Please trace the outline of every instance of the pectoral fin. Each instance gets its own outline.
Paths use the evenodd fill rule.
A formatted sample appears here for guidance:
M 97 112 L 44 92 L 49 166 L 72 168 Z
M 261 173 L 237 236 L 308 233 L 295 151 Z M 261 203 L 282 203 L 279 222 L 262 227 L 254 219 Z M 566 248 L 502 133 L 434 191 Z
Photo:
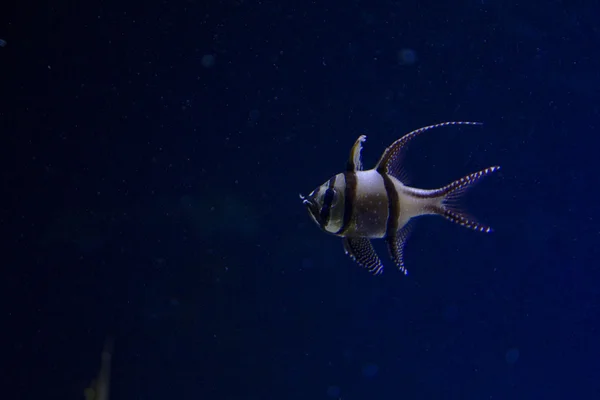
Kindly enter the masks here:
M 345 253 L 351 257 L 356 263 L 365 268 L 374 275 L 380 275 L 383 271 L 383 266 L 372 245 L 369 239 L 365 238 L 344 238 L 343 242 Z

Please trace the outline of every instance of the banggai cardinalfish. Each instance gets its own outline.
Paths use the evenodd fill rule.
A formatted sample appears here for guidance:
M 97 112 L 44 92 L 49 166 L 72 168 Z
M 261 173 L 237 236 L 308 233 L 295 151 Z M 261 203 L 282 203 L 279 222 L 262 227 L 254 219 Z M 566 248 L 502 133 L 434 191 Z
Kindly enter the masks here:
M 376 166 L 369 170 L 363 170 L 361 159 L 362 144 L 366 139 L 365 135 L 360 136 L 352 147 L 345 171 L 334 176 L 306 196 L 299 195 L 315 223 L 324 231 L 342 238 L 345 252 L 357 263 L 375 275 L 383 273 L 383 265 L 372 246 L 371 239 L 384 238 L 394 263 L 405 275 L 407 272 L 403 259 L 403 249 L 409 233 L 409 220 L 422 215 L 439 215 L 455 223 L 480 232 L 491 232 L 491 228 L 478 222 L 466 214 L 459 208 L 457 200 L 470 188 L 486 176 L 499 169 L 499 166 L 493 166 L 465 176 L 439 189 L 428 190 L 411 187 L 403 184 L 401 164 L 403 151 L 411 140 L 430 129 L 452 125 L 482 125 L 476 122 L 444 122 L 412 131 L 394 142 L 385 150 Z

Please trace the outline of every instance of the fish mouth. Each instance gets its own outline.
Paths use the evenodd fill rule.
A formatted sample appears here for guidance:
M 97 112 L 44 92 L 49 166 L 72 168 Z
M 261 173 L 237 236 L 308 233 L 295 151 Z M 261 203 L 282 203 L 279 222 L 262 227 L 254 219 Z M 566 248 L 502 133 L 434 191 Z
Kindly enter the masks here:
M 321 219 L 320 220 L 319 206 L 313 199 L 300 195 L 300 199 L 302 200 L 302 204 L 305 205 L 311 216 L 317 223 L 320 223 Z
M 304 196 L 301 194 L 299 194 L 299 198 L 301 199 L 303 204 L 306 204 L 308 201 L 309 203 L 309 201 L 306 196 Z
M 310 208 L 311 207 L 315 207 L 316 205 L 316 203 L 311 199 L 300 194 L 299 196 L 302 201 L 302 204 Z

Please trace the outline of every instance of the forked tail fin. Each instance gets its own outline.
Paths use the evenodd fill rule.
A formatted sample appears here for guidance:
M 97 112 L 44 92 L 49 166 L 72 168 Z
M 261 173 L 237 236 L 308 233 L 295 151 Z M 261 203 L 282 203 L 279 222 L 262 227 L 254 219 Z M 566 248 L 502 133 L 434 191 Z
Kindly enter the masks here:
M 493 166 L 474 173 L 470 174 L 451 183 L 435 191 L 437 197 L 441 200 L 438 205 L 433 208 L 433 213 L 440 215 L 448 220 L 470 229 L 487 233 L 492 232 L 492 228 L 479 222 L 473 217 L 464 212 L 460 207 L 459 201 L 465 192 L 476 184 L 484 177 L 500 169 L 500 166 Z

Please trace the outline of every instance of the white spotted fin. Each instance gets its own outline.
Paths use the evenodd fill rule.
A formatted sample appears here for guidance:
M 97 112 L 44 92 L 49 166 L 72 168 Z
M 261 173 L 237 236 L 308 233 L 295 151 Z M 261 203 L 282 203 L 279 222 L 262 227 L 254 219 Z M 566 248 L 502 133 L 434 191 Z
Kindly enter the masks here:
M 383 265 L 376 253 L 370 240 L 366 238 L 343 238 L 343 244 L 345 253 L 358 264 L 364 268 L 365 268 L 374 275 L 380 275 L 383 271 Z

